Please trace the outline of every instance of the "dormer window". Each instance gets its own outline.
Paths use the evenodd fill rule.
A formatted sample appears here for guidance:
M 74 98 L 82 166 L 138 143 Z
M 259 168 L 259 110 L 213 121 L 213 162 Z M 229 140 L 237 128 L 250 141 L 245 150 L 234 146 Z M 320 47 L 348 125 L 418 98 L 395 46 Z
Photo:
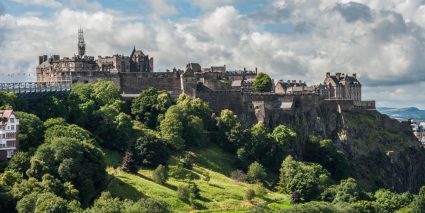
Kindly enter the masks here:
M 15 119 L 14 118 L 10 118 L 10 123 L 14 123 L 15 121 Z

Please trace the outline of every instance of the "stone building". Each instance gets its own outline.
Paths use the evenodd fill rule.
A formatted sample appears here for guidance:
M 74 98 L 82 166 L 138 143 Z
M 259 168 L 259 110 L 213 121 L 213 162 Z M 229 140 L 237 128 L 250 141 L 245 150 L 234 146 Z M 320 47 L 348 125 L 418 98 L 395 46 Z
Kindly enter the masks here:
M 350 100 L 361 101 L 361 84 L 358 80 L 356 74 L 353 74 L 352 76 L 339 73 L 332 75 L 328 72 L 324 81 L 324 84 L 328 86 L 329 88 L 329 94 L 328 92 L 329 99 L 345 99 Z
M 18 137 L 19 125 L 19 118 L 14 112 L 12 108 L 8 108 L 5 110 L 0 110 L 0 160 L 4 160 L 9 159 L 17 152 L 19 145 Z
M 88 74 L 91 76 L 105 76 L 117 73 L 125 73 L 134 72 L 138 73 L 145 72 L 143 73 L 153 72 L 153 67 L 154 59 L 145 54 L 140 50 L 133 49 L 130 56 L 118 55 L 118 54 L 111 56 L 104 57 L 100 56 L 96 59 L 92 56 L 87 56 L 85 51 L 86 47 L 83 32 L 80 28 L 78 35 L 78 40 L 77 47 L 78 55 L 74 55 L 72 58 L 66 57 L 62 58 L 58 55 L 54 55 L 49 57 L 47 55 L 39 56 L 39 63 L 36 70 L 37 81 L 42 82 L 60 81 L 71 80 L 78 82 L 94 82 L 89 79 L 82 77 Z M 97 80 L 99 79 L 93 78 L 93 79 Z

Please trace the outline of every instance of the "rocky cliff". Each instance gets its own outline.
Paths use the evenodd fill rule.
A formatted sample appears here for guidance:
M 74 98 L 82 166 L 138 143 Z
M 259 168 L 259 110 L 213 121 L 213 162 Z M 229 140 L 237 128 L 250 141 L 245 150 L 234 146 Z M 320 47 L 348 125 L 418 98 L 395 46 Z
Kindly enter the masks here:
M 337 104 L 322 102 L 320 106 L 308 111 L 296 110 L 290 114 L 277 115 L 281 121 L 296 130 L 300 136 L 300 143 L 306 140 L 309 135 L 316 135 L 333 140 L 339 150 L 345 153 L 349 162 L 352 176 L 359 180 L 367 189 L 388 188 L 398 192 L 406 191 L 417 192 L 421 186 L 425 184 L 425 150 L 411 132 L 408 127 L 391 118 L 376 111 L 341 111 Z M 303 151 L 302 146 L 297 151 L 298 158 L 303 158 Z

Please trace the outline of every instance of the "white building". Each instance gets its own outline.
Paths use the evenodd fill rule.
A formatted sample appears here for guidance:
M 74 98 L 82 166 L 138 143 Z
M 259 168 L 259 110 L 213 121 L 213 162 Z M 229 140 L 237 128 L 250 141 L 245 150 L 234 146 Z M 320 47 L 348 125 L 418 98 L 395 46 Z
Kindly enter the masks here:
M 14 154 L 17 150 L 19 145 L 18 138 L 19 123 L 19 119 L 17 115 L 15 114 L 11 108 L 9 108 L 5 110 L 0 110 L 0 160 L 3 160 L 10 159 Z

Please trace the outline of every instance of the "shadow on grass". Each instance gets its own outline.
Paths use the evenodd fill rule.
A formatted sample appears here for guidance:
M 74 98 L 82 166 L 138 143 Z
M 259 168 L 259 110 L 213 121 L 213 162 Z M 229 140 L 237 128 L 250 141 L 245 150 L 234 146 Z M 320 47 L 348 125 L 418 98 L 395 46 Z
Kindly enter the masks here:
M 200 198 L 197 199 L 204 202 L 211 202 L 212 200 L 204 197 L 200 197 Z
M 177 186 L 172 185 L 168 183 L 164 183 L 166 184 L 162 185 L 172 190 L 176 191 L 177 190 Z
M 113 197 L 118 197 L 122 199 L 127 199 L 135 201 L 139 200 L 142 198 L 148 198 L 148 196 L 141 192 L 131 185 L 113 176 L 108 185 L 107 191 L 109 191 Z
M 214 184 L 209 183 L 208 185 L 211 186 L 221 189 L 224 189 L 224 187 Z

